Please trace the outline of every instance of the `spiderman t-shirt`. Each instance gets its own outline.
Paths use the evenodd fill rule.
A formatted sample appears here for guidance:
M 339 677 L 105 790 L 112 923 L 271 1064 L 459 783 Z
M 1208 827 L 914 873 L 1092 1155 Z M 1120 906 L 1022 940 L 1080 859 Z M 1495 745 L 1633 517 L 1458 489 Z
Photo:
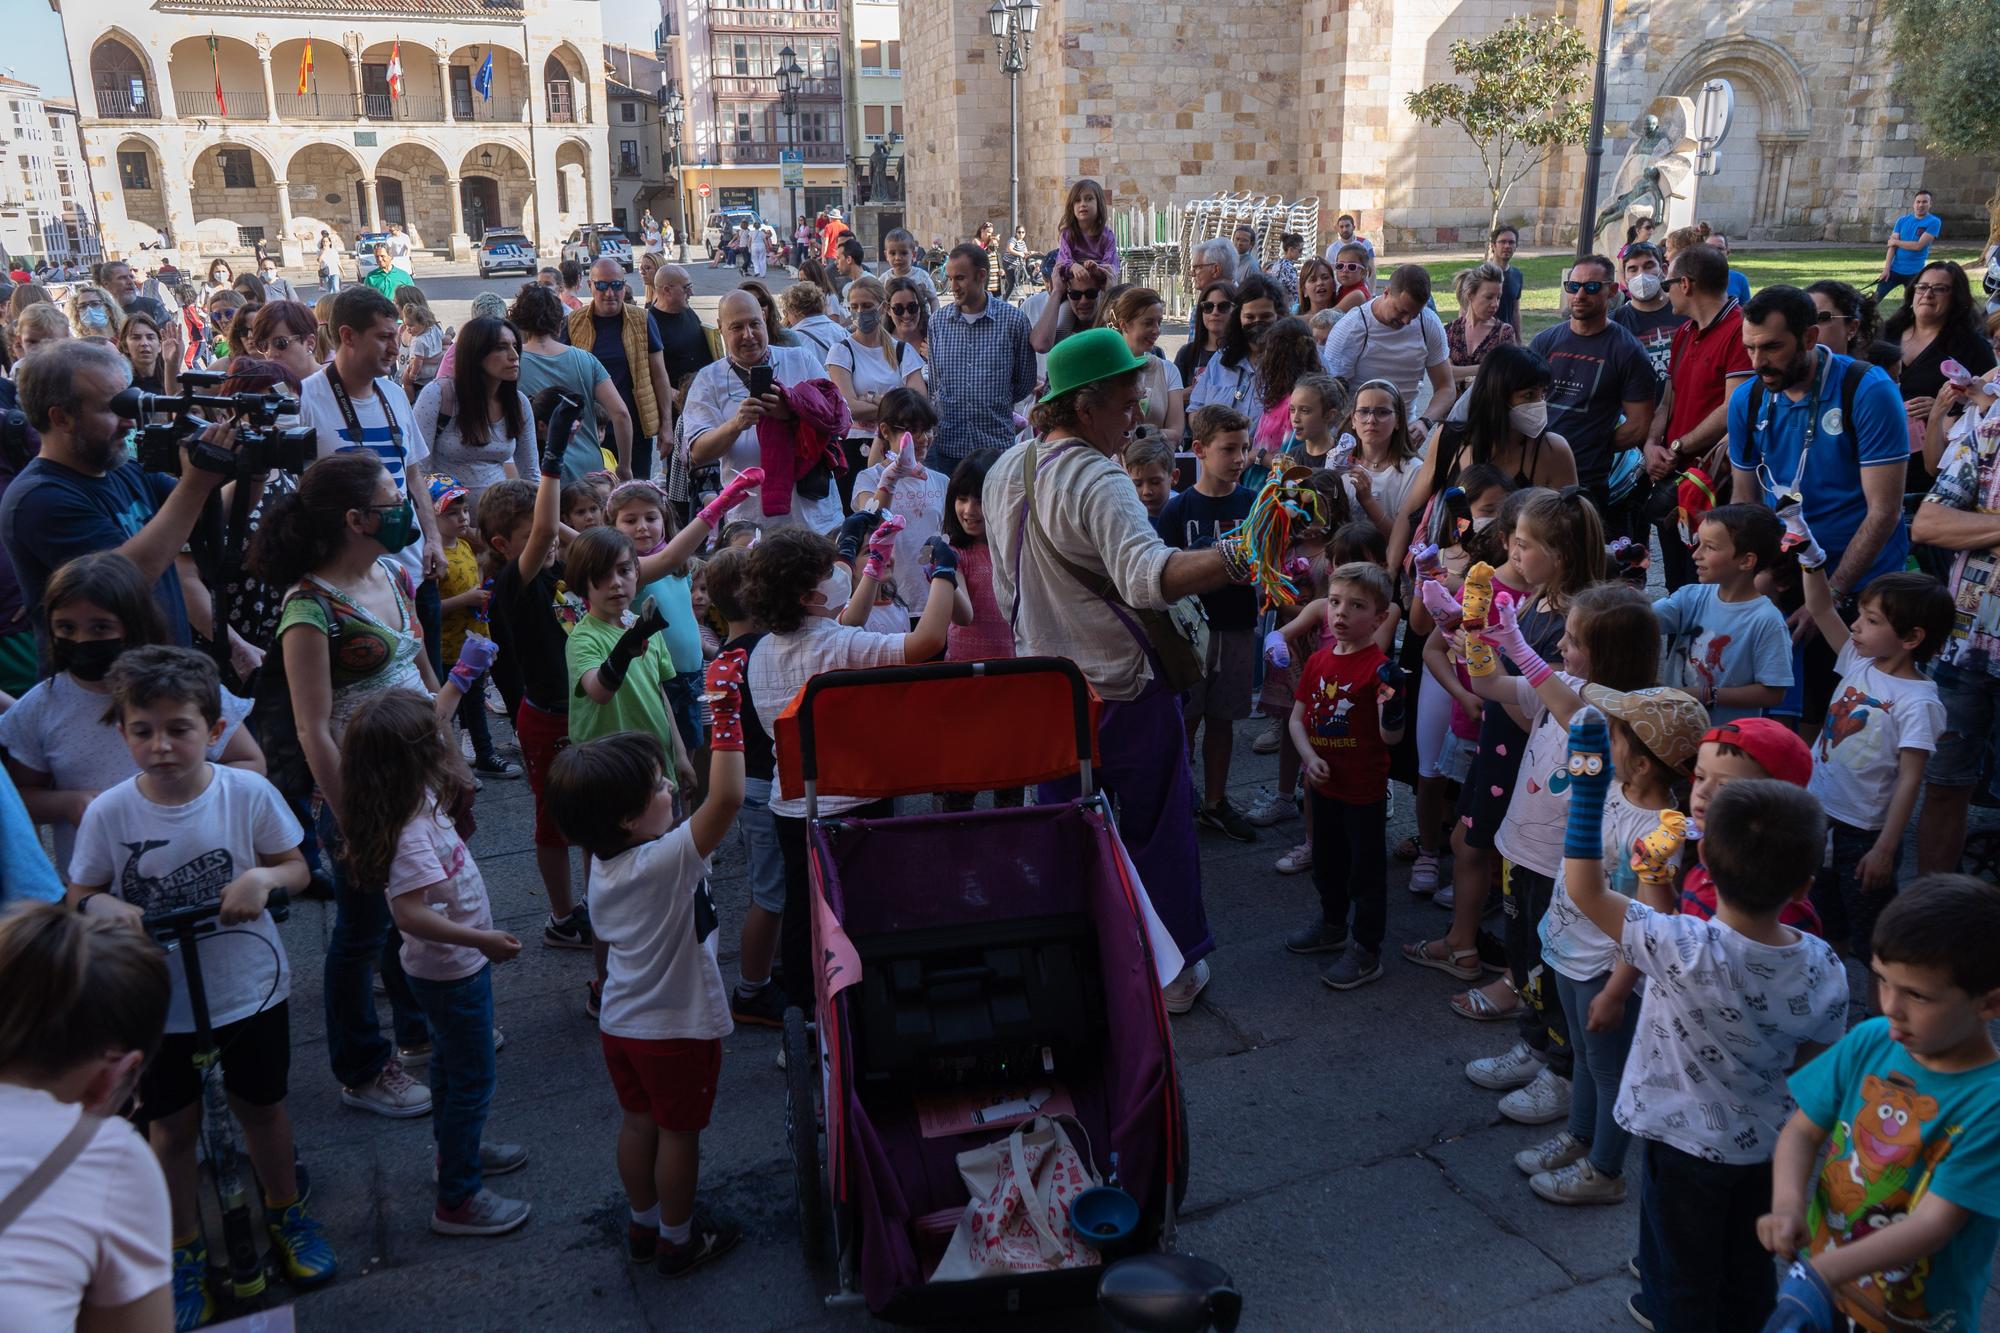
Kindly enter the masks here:
M 1312 786 L 1316 794 L 1343 804 L 1370 805 L 1384 801 L 1390 764 L 1390 751 L 1382 740 L 1378 707 L 1379 671 L 1389 660 L 1372 642 L 1358 651 L 1343 654 L 1324 648 L 1311 654 L 1293 698 L 1304 707 L 1304 729 L 1315 755 L 1328 763 L 1328 781 Z
M 1932 753 L 1946 720 L 1935 684 L 1927 678 L 1897 678 L 1876 667 L 1875 659 L 1860 656 L 1850 640 L 1835 661 L 1839 679 L 1814 752 L 1814 772 L 1808 789 L 1819 798 L 1829 818 L 1863 831 L 1882 828 L 1897 780 L 1900 751 L 1911 749 Z

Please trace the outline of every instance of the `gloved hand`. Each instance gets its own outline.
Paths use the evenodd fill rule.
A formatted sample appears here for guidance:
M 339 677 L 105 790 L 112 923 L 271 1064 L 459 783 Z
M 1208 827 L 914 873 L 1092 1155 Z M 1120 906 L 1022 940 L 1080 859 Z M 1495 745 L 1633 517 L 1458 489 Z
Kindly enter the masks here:
M 1377 670 L 1378 687 L 1377 698 L 1381 706 L 1380 721 L 1385 730 L 1399 730 L 1405 726 L 1407 715 L 1407 689 L 1409 674 L 1406 670 L 1393 662 L 1384 662 Z
M 896 480 L 922 478 L 928 470 L 917 458 L 911 434 L 906 431 L 901 437 L 898 449 L 887 461 L 881 476 L 882 483 L 891 484 Z
M 1565 845 L 1565 857 L 1586 860 L 1601 860 L 1603 810 L 1613 776 L 1606 716 L 1595 706 L 1585 705 L 1574 714 L 1570 725 L 1567 773 L 1569 796 Z
M 581 412 L 581 402 L 566 394 L 558 393 L 549 415 L 538 462 L 543 476 L 560 475 L 565 454 Z
M 866 558 L 862 570 L 862 577 L 882 580 L 893 563 L 893 550 L 895 538 L 906 527 L 906 520 L 901 516 L 883 510 L 881 521 L 868 538 Z
M 449 680 L 458 685 L 464 694 L 474 694 L 480 679 L 493 665 L 499 650 L 497 643 L 488 637 L 475 633 L 468 633 L 457 661 L 448 673 Z
M 1491 646 L 1483 640 L 1493 599 L 1492 579 L 1494 568 L 1482 560 L 1467 571 L 1462 592 L 1463 627 L 1468 633 L 1466 652 L 1468 674 L 1475 676 L 1486 676 L 1498 671 L 1499 664 Z
M 1442 546 L 1455 546 L 1472 527 L 1473 519 L 1469 497 L 1462 488 L 1454 486 L 1447 489 L 1441 500 L 1441 508 L 1444 514 L 1444 528 L 1438 535 L 1438 543 Z
M 1305 577 L 1311 571 L 1311 562 L 1306 556 L 1294 554 L 1283 561 L 1281 568 L 1283 574 L 1295 582 Z
M 1831 1288 L 1809 1262 L 1799 1260 L 1792 1263 L 1783 1282 L 1778 1289 L 1776 1307 L 1764 1326 L 1763 1333 L 1832 1333 L 1835 1323 L 1834 1297 Z
M 856 511 L 841 524 L 836 541 L 837 552 L 842 560 L 851 565 L 858 557 L 862 548 L 877 525 L 882 522 L 882 514 L 872 511 Z
M 1478 633 L 1478 641 L 1497 649 L 1516 665 L 1531 687 L 1538 687 L 1553 671 L 1526 641 L 1519 628 L 1514 600 L 1509 592 L 1502 588 L 1495 596 L 1494 607 L 1486 629 Z
M 940 534 L 929 539 L 923 548 L 930 579 L 944 578 L 954 586 L 958 586 L 958 551 Z
M 704 701 L 709 705 L 711 716 L 710 749 L 717 751 L 740 751 L 744 749 L 744 735 L 741 716 L 742 694 L 748 655 L 742 648 L 726 650 L 709 663 L 705 671 Z
M 1965 389 L 1971 386 L 1975 378 L 1972 373 L 1954 359 L 1948 358 L 1941 363 L 1940 369 L 1944 378 L 1956 388 Z
M 1289 646 L 1282 632 L 1274 629 L 1266 634 L 1264 641 L 1264 650 L 1267 661 L 1274 667 L 1288 670 L 1290 663 Z
M 1410 556 L 1418 578 L 1426 580 L 1436 580 L 1441 578 L 1444 572 L 1439 547 L 1431 543 L 1417 543 L 1410 548 Z
M 1448 633 L 1456 631 L 1462 622 L 1463 612 L 1458 600 L 1444 584 L 1433 578 L 1426 578 L 1419 586 L 1419 596 L 1438 627 Z
M 1785 526 L 1785 536 L 1780 540 L 1781 551 L 1796 551 L 1801 569 L 1817 569 L 1824 566 L 1827 557 L 1822 547 L 1814 538 L 1803 514 L 1802 501 L 1793 501 L 1779 510 L 1778 516 Z
M 1686 816 L 1676 809 L 1668 808 L 1661 812 L 1659 826 L 1634 841 L 1630 864 L 1641 883 L 1657 887 L 1670 885 L 1674 877 L 1677 859 L 1688 836 L 1689 822 Z
M 598 681 L 606 690 L 615 692 L 622 686 L 627 670 L 646 650 L 648 638 L 664 629 L 667 623 L 654 598 L 648 597 L 640 608 L 635 623 L 626 629 L 598 669 Z
M 1352 434 L 1342 433 L 1329 455 L 1326 465 L 1327 469 L 1336 473 L 1346 471 L 1351 467 L 1354 454 L 1358 446 L 1358 442 Z
M 743 470 L 732 477 L 719 494 L 699 511 L 698 518 L 712 528 L 719 526 L 728 512 L 739 504 L 763 482 L 765 474 L 761 467 L 752 467 Z

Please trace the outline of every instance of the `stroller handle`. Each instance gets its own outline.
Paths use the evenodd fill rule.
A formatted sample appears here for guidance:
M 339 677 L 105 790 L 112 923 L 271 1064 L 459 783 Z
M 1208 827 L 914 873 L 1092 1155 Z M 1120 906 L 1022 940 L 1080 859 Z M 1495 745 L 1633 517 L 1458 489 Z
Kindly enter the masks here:
M 857 669 L 825 673 L 810 679 L 803 688 L 797 713 L 803 781 L 816 784 L 818 777 L 817 743 L 813 721 L 815 705 L 822 695 L 839 689 L 994 676 L 1032 675 L 1052 673 L 1062 675 L 1069 683 L 1076 752 L 1088 792 L 1094 738 L 1090 688 L 1073 660 L 1055 657 L 1031 657 L 967 662 L 944 662 L 910 666 Z

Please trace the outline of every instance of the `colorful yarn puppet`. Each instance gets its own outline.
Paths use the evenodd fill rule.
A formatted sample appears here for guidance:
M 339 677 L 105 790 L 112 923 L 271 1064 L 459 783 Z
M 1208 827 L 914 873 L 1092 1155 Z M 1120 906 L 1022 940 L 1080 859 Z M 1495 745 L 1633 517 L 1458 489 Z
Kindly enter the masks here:
M 1491 676 L 1498 668 L 1498 661 L 1492 646 L 1482 641 L 1479 636 L 1487 627 L 1493 600 L 1492 580 L 1495 571 L 1491 565 L 1483 561 L 1472 566 L 1465 575 L 1462 593 L 1462 628 L 1465 632 L 1464 656 L 1469 674 L 1476 676 Z
M 1323 498 L 1304 484 L 1313 471 L 1297 466 L 1271 478 L 1259 492 L 1245 520 L 1222 535 L 1222 541 L 1238 548 L 1250 564 L 1260 591 L 1261 609 L 1302 602 L 1301 590 L 1287 559 L 1296 531 L 1309 526 L 1323 528 L 1329 526 Z

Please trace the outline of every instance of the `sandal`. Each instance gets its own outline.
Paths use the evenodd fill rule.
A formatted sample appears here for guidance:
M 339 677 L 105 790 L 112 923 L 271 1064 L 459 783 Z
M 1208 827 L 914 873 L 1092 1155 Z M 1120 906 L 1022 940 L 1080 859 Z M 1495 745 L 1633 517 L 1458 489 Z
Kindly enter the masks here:
M 1404 862 L 1413 862 L 1422 854 L 1423 850 L 1414 836 L 1408 836 L 1397 844 L 1392 853 L 1395 859 Z
M 1521 1006 L 1517 998 L 1514 1005 L 1504 1008 L 1500 1007 L 1481 989 L 1474 987 L 1451 997 L 1449 1004 L 1452 1011 L 1462 1017 L 1479 1022 L 1505 1021 L 1513 1018 L 1519 1013 Z
M 1463 981 L 1478 981 L 1483 974 L 1479 961 L 1477 949 L 1451 950 L 1443 957 L 1432 951 L 1433 944 L 1449 946 L 1444 939 L 1424 940 L 1402 946 L 1402 953 L 1406 960 L 1417 965 L 1434 969 Z

